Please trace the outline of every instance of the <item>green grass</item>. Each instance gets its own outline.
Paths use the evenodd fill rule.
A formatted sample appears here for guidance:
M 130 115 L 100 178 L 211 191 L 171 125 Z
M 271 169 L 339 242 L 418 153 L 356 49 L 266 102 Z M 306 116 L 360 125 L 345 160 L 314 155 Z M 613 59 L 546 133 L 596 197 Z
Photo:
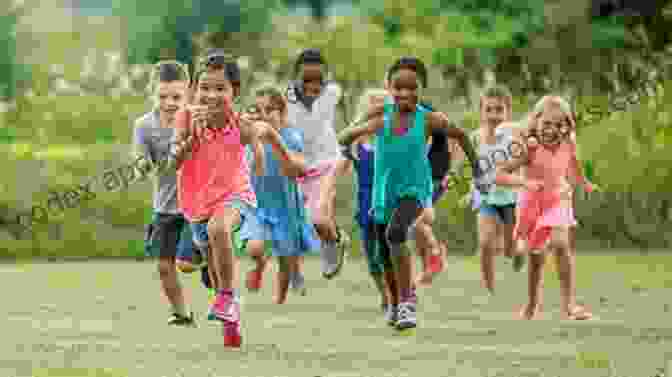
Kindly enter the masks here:
M 526 272 L 514 273 L 502 259 L 498 261 L 498 295 L 490 300 L 479 285 L 476 259 L 469 257 L 451 257 L 447 269 L 432 288 L 420 291 L 419 328 L 414 336 L 400 337 L 383 323 L 375 291 L 367 276 L 363 259 L 350 259 L 341 276 L 329 282 L 319 277 L 319 260 L 310 257 L 306 262 L 308 297 L 290 296 L 287 305 L 271 304 L 271 274 L 267 274 L 261 294 L 243 293 L 244 347 L 236 351 L 223 349 L 218 325 L 204 321 L 207 295 L 195 274 L 182 276 L 200 325 L 198 329 L 171 329 L 166 326 L 168 307 L 160 294 L 155 262 L 132 263 L 114 262 L 80 263 L 29 263 L 0 265 L 0 285 L 20 288 L 20 294 L 11 295 L 0 308 L 0 333 L 11 342 L 0 342 L 0 376 L 98 376 L 111 377 L 152 376 L 253 376 L 257 377 L 374 376 L 490 376 L 513 377 L 529 376 L 652 377 L 672 359 L 672 333 L 669 289 L 655 282 L 667 273 L 655 265 L 672 265 L 671 254 L 642 256 L 634 253 L 604 256 L 585 252 L 578 257 L 579 278 L 578 295 L 600 319 L 589 322 L 560 321 L 558 288 L 549 283 L 556 278 L 548 274 L 543 320 L 528 322 L 514 320 L 517 307 L 525 301 Z M 637 278 L 646 289 L 633 292 L 630 282 Z M 247 260 L 243 262 L 244 271 L 251 266 Z

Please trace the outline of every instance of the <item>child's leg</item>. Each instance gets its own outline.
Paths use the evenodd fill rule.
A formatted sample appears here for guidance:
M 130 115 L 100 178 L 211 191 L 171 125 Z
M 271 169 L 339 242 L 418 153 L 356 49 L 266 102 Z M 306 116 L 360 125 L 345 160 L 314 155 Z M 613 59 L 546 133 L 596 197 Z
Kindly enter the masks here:
M 345 252 L 349 243 L 349 239 L 343 230 L 338 227 L 335 221 L 335 199 L 336 195 L 335 188 L 331 188 L 328 192 L 322 193 L 321 188 L 323 184 L 329 175 L 333 174 L 336 167 L 335 161 L 322 176 L 306 179 L 302 185 L 303 192 L 307 199 L 307 204 L 315 228 L 320 238 L 324 242 L 320 251 L 322 266 L 322 276 L 328 279 L 333 278 L 339 274 L 343 265 L 345 257 Z M 320 195 L 325 195 L 325 197 L 320 197 Z
M 159 258 L 158 270 L 161 282 L 163 292 L 169 301 L 173 311 L 178 317 L 189 318 L 189 314 L 187 313 L 183 291 L 178 278 L 175 260 L 181 228 L 184 224 L 179 217 L 172 215 L 165 215 L 159 214 L 156 223 L 155 240 L 157 241 L 160 253 Z M 171 318 L 171 325 L 174 321 Z
M 292 269 L 290 258 L 292 257 L 283 256 L 277 257 L 278 263 L 278 270 L 276 275 L 276 279 L 274 300 L 273 300 L 275 304 L 282 304 L 286 302 L 287 294 L 289 287 L 290 273 L 291 275 Z
M 570 248 L 570 229 L 567 227 L 558 227 L 553 229 L 550 245 L 550 249 L 555 253 L 556 265 L 560 282 L 561 294 L 561 305 L 564 315 L 570 319 L 583 320 L 592 318 L 592 314 L 586 311 L 585 308 L 578 306 L 576 300 L 576 269 L 575 256 Z
M 413 287 L 412 274 L 413 266 L 411 253 L 406 244 L 409 228 L 423 212 L 423 208 L 418 200 L 413 199 L 404 198 L 400 200 L 398 208 L 393 213 L 389 224 L 386 231 L 386 241 L 388 242 L 392 259 L 396 262 L 397 282 L 399 286 L 400 297 L 399 316 L 397 327 L 400 330 L 416 327 L 416 306 L 417 298 Z
M 255 268 L 247 273 L 246 287 L 250 290 L 257 291 L 261 288 L 263 279 L 263 274 L 266 268 L 267 262 L 267 258 L 265 255 L 265 240 L 247 240 L 247 250 L 250 257 L 254 260 L 256 265 Z
M 361 241 L 363 244 L 363 250 L 367 259 L 368 269 L 381 298 L 381 307 L 386 308 L 389 303 L 389 300 L 383 275 L 384 269 L 383 262 L 378 253 L 373 227 L 370 223 L 367 227 L 360 226 Z
M 218 283 L 217 288 L 220 290 L 231 290 L 235 288 L 234 283 L 234 264 L 235 262 L 233 240 L 233 229 L 241 222 L 240 212 L 237 208 L 227 207 L 221 211 L 218 215 L 212 218 L 208 224 L 208 234 L 210 241 L 212 253 L 212 265 L 214 274 Z
M 498 208 L 499 219 L 498 228 L 499 235 L 503 242 L 505 255 L 513 259 L 513 267 L 514 271 L 520 271 L 524 265 L 525 261 L 525 258 L 523 254 L 517 251 L 513 236 L 516 220 L 516 209 L 515 205 L 510 205 L 508 206 L 503 206 Z
M 539 312 L 542 300 L 543 278 L 543 274 L 546 258 L 544 253 L 538 253 L 536 254 L 530 254 L 529 258 L 530 258 L 528 270 L 528 291 L 529 301 L 522 311 L 521 315 L 523 319 L 535 319 Z
M 478 218 L 479 243 L 481 266 L 481 272 L 482 282 L 485 288 L 492 294 L 494 294 L 495 278 L 494 258 L 497 244 L 497 223 L 496 212 L 494 215 L 491 210 L 493 207 L 484 205 L 481 209 Z

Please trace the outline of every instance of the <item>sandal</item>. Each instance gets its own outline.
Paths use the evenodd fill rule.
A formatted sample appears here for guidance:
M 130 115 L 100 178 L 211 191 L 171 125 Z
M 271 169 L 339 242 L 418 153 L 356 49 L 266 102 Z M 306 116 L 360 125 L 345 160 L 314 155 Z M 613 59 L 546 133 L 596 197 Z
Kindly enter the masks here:
M 593 314 L 584 307 L 580 305 L 576 305 L 566 313 L 567 317 L 566 319 L 571 320 L 589 320 L 593 318 Z

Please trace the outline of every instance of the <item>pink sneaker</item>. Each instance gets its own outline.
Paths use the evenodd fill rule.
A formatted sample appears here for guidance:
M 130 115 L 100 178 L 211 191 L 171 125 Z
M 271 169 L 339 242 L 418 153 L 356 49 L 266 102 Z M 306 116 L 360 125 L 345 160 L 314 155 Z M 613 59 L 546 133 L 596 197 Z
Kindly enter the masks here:
M 234 298 L 232 293 L 219 293 L 216 297 L 211 310 L 215 317 L 222 322 L 223 326 L 224 345 L 227 347 L 240 347 L 242 339 L 240 329 L 240 304 Z

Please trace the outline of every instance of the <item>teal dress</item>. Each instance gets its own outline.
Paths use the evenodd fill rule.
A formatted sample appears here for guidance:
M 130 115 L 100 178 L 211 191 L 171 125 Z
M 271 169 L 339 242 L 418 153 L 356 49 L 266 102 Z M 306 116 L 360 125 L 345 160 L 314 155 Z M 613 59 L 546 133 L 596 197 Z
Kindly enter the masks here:
M 424 208 L 430 207 L 433 193 L 432 171 L 427 155 L 425 116 L 428 110 L 420 106 L 416 106 L 415 112 L 409 115 L 410 128 L 402 135 L 394 135 L 393 130 L 394 117 L 398 116 L 396 105 L 388 102 L 385 106 L 384 119 L 384 127 L 378 131 L 375 141 L 374 181 L 373 194 L 373 207 L 375 223 L 384 224 L 389 223 L 392 213 L 399 205 L 399 201 L 404 198 L 416 199 Z

